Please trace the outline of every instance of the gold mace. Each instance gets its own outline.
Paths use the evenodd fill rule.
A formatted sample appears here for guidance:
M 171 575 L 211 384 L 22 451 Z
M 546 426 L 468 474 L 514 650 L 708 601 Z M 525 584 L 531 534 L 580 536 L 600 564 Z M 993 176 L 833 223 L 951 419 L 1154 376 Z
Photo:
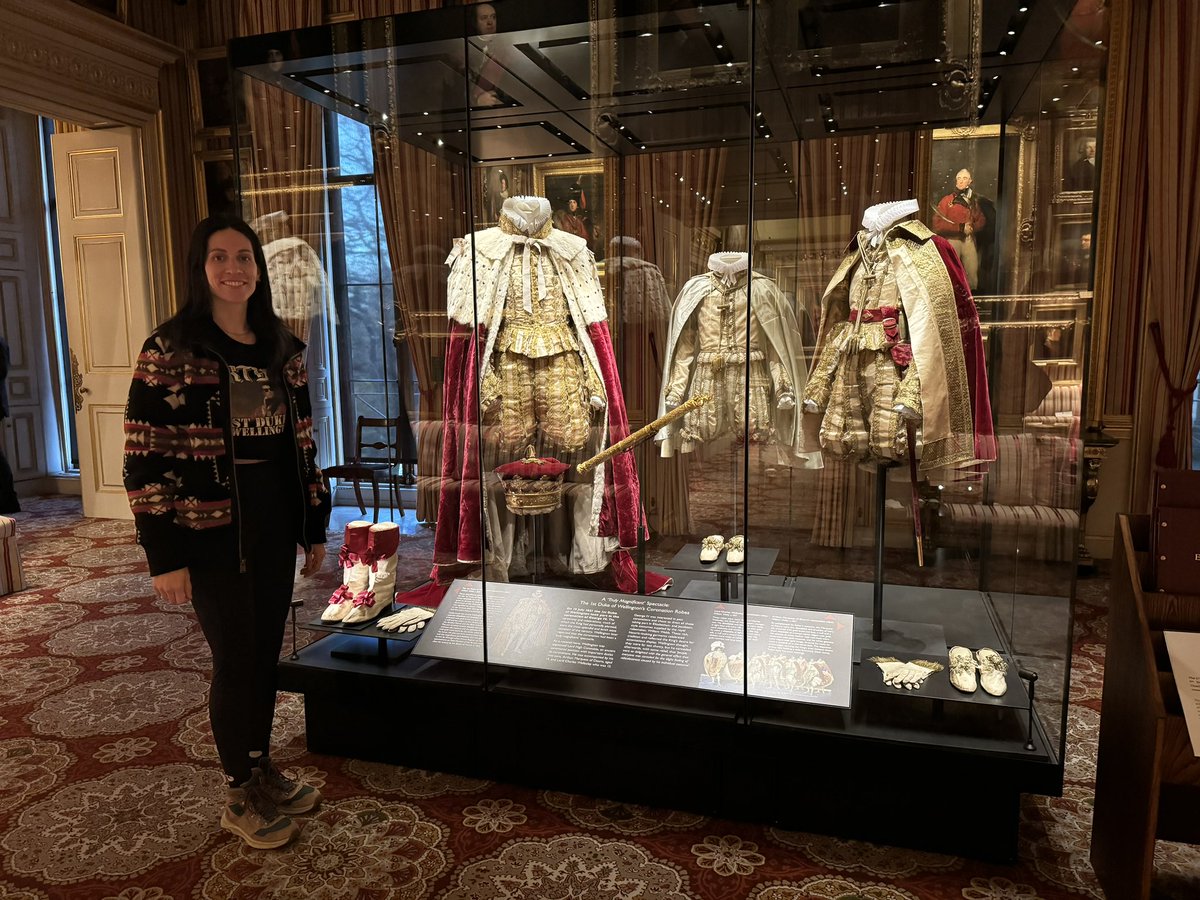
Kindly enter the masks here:
M 691 411 L 696 409 L 712 400 L 712 394 L 701 394 L 693 397 L 671 411 L 640 428 L 623 439 L 605 449 L 588 459 L 576 465 L 577 472 L 584 473 L 620 453 L 633 448 L 661 428 Z

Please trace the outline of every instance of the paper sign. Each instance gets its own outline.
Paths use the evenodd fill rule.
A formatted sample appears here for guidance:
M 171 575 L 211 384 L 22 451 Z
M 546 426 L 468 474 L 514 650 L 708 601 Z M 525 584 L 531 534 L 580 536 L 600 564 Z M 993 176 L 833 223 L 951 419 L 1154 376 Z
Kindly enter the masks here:
M 1200 758 L 1200 633 L 1164 631 L 1172 668 L 1194 754 Z

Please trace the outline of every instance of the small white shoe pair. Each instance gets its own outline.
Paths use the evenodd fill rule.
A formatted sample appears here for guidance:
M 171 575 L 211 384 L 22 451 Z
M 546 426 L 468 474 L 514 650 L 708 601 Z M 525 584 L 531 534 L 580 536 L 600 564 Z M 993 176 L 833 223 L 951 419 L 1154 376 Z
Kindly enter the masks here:
M 976 670 L 978 670 L 978 684 L 990 695 L 999 697 L 1005 694 L 1007 689 L 1006 673 L 1009 665 L 998 652 L 990 648 L 981 648 L 973 655 L 967 647 L 956 646 L 949 649 L 950 673 L 950 681 L 955 688 L 965 693 L 972 693 L 977 689 Z
M 745 539 L 743 535 L 734 535 L 727 543 L 723 536 L 718 534 L 705 537 L 701 544 L 700 561 L 704 563 L 716 562 L 722 551 L 726 552 L 726 562 L 730 565 L 737 565 L 743 563 L 745 556 Z

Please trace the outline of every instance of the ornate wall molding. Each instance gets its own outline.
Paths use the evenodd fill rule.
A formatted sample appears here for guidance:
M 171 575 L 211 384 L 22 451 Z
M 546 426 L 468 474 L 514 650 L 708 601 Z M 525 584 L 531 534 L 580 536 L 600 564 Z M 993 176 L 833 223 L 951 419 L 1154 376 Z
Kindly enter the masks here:
M 0 104 L 35 114 L 49 114 L 84 125 L 123 124 L 139 126 L 159 110 L 159 69 L 181 56 L 178 49 L 105 16 L 65 0 L 40 0 L 36 3 L 0 0 L 0 20 L 5 23 L 0 35 Z

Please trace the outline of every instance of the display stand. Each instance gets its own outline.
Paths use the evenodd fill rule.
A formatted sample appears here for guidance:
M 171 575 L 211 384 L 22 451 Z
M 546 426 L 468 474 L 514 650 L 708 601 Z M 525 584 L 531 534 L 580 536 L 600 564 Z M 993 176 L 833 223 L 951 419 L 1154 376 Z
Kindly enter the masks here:
M 544 552 L 544 538 L 543 515 L 524 516 L 527 521 L 527 525 L 531 532 L 533 551 L 533 567 L 529 577 L 532 584 L 540 584 L 543 580 Z
M 704 583 L 692 582 L 681 592 L 681 596 L 689 596 L 693 599 L 714 599 L 726 604 L 738 598 L 737 582 L 743 575 L 756 576 L 768 576 L 779 554 L 778 548 L 767 548 L 747 547 L 744 562 L 732 566 L 727 562 L 723 553 L 714 562 L 706 563 L 700 561 L 701 544 L 689 543 L 679 550 L 666 567 L 670 569 L 717 574 L 719 585 L 718 597 L 696 596 L 693 588 L 698 587 L 703 594 Z M 771 586 L 754 586 L 756 592 L 765 591 L 779 594 L 786 593 L 788 602 L 794 592 L 790 589 Z
M 883 636 L 883 582 L 886 500 L 887 468 L 879 464 L 876 473 L 875 547 L 874 586 L 872 612 L 872 640 L 877 643 L 881 643 Z
M 866 623 L 856 624 L 856 649 L 860 647 L 869 648 L 873 652 L 883 650 L 911 651 L 917 647 L 928 648 L 920 652 L 927 654 L 930 649 L 943 652 L 947 646 L 942 628 L 936 624 L 917 622 L 884 620 L 883 613 L 885 549 L 887 467 L 881 465 L 876 467 L 875 512 L 875 527 L 874 531 L 875 553 L 872 589 L 872 606 L 869 637 L 866 633 Z
M 331 657 L 375 663 L 381 665 L 389 665 L 406 657 L 411 651 L 423 631 L 396 633 L 377 628 L 376 623 L 382 618 L 400 610 L 394 603 L 370 621 L 348 624 L 325 622 L 318 618 L 300 626 L 307 630 L 330 634 L 348 635 L 363 639 L 354 641 L 331 651 Z M 293 654 L 291 658 L 295 659 L 295 601 L 292 609 L 293 627 Z

